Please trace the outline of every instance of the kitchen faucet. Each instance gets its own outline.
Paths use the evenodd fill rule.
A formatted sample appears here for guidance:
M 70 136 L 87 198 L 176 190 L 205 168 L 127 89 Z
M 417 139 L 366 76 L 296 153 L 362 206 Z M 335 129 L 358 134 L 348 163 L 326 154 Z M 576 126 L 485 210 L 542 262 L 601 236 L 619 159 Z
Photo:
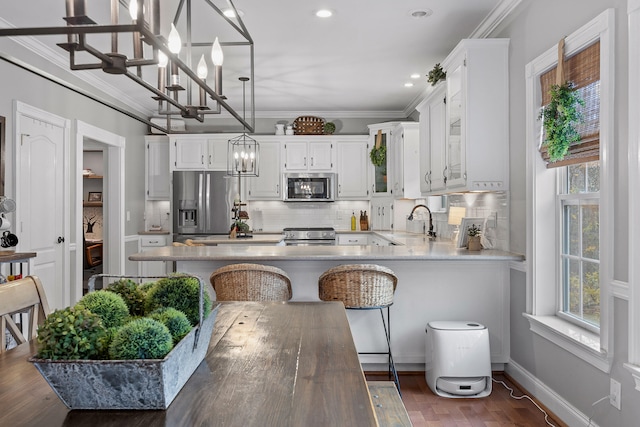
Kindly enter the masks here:
M 427 233 L 430 239 L 434 239 L 436 238 L 436 234 L 433 230 L 433 225 L 432 214 L 430 210 L 427 205 L 421 204 L 417 204 L 419 205 L 414 206 L 410 214 L 407 219 L 409 220 L 413 220 L 413 214 L 416 210 L 418 208 L 422 207 L 426 209 L 429 213 L 429 229 L 428 233 Z

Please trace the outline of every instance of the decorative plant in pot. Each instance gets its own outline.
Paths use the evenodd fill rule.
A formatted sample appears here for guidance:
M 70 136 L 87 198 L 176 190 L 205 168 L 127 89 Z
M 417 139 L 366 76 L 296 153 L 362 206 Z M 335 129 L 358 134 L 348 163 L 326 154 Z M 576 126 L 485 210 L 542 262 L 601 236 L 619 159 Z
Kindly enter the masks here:
M 480 237 L 481 229 L 474 224 L 467 228 L 468 242 L 468 251 L 478 251 L 482 249 L 482 246 L 480 241 Z
M 429 84 L 430 82 L 432 86 L 435 86 L 439 81 L 447 79 L 446 78 L 446 73 L 438 62 L 431 71 L 427 74 Z
M 88 293 L 75 306 L 53 311 L 38 329 L 38 353 L 30 359 L 69 409 L 166 409 L 206 355 L 218 305 L 212 309 L 212 303 L 200 278 L 183 274 L 175 274 L 140 286 L 124 277 L 104 290 Z M 140 382 L 144 377 L 144 387 Z
M 323 127 L 324 134 L 327 135 L 331 135 L 335 132 L 336 128 L 336 125 L 332 122 L 326 122 Z

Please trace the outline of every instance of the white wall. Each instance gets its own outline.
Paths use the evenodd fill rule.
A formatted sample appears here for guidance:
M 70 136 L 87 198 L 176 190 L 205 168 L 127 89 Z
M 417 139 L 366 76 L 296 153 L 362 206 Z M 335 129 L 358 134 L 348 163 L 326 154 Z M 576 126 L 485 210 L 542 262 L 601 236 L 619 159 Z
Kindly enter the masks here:
M 491 37 L 510 37 L 510 183 L 511 187 L 510 228 L 510 250 L 525 254 L 526 213 L 525 208 L 525 68 L 526 64 L 554 45 L 564 36 L 574 31 L 608 8 L 616 8 L 615 109 L 615 131 L 614 168 L 616 172 L 614 259 L 614 279 L 623 282 L 628 281 L 628 247 L 627 228 L 623 225 L 628 224 L 627 186 L 627 129 L 628 81 L 626 0 L 541 0 L 525 1 L 518 7 L 516 15 L 509 18 Z M 614 297 L 613 309 L 614 363 L 610 374 L 606 374 L 570 354 L 566 351 L 529 331 L 528 321 L 522 317 L 526 304 L 526 273 L 513 270 L 511 276 L 511 359 L 571 405 L 587 416 L 593 414 L 595 422 L 601 426 L 636 426 L 640 415 L 640 393 L 634 389 L 630 374 L 621 365 L 627 360 L 628 326 L 628 301 Z M 619 411 L 605 401 L 593 410 L 591 404 L 609 393 L 609 378 L 614 378 L 622 383 L 622 410 Z

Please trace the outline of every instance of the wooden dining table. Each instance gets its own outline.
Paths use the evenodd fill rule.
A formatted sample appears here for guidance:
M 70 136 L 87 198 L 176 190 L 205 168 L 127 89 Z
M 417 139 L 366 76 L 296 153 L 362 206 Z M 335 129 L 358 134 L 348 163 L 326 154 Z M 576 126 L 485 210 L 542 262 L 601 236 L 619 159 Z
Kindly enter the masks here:
M 207 355 L 167 410 L 131 411 L 116 410 L 112 411 L 69 410 L 62 402 L 28 359 L 37 349 L 33 342 L 21 345 L 0 355 L 0 426 L 92 426 L 138 426 L 142 427 L 171 426 L 378 426 L 371 399 L 350 330 L 344 307 L 341 302 L 222 302 L 219 310 Z

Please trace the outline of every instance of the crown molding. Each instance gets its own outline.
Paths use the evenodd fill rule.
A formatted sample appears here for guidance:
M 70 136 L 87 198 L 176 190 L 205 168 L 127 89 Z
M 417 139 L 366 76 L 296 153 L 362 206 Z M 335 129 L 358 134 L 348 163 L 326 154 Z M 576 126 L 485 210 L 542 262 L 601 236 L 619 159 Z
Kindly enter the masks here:
M 517 8 L 523 0 L 501 0 L 474 31 L 470 34 L 468 38 L 488 38 L 495 29 Z M 405 114 L 408 116 L 415 108 L 427 98 L 431 92 L 428 87 L 427 90 L 417 97 L 409 104 L 405 110 Z M 639 2 L 640 0 L 633 0 Z
M 503 22 L 513 11 L 513 10 L 519 6 L 522 0 L 503 0 L 494 7 L 494 8 L 474 31 L 470 34 L 469 38 L 485 38 L 489 37 L 499 24 Z
M 255 111 L 255 118 L 272 118 L 291 117 L 306 116 L 304 115 L 343 118 L 362 118 L 366 119 L 371 118 L 386 118 L 384 119 L 405 118 L 409 116 L 405 114 L 405 111 L 398 110 L 380 111 L 376 110 L 372 111 L 309 111 L 293 110 L 289 111 L 285 110 L 275 111 Z

